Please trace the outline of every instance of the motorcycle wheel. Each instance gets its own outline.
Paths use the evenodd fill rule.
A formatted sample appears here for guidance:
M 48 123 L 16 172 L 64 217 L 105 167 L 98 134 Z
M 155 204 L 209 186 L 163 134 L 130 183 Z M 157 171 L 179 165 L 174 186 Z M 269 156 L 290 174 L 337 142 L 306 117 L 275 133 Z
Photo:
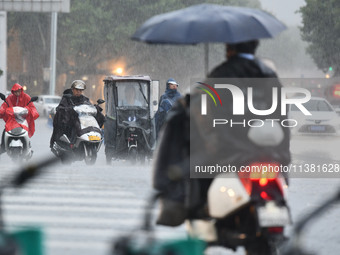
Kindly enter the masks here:
M 131 148 L 128 153 L 128 156 L 129 160 L 132 164 L 136 164 L 138 157 L 138 153 L 136 148 Z
M 87 144 L 84 143 L 84 146 L 85 158 L 84 158 L 86 165 L 92 165 L 96 162 L 97 154 L 97 149 L 95 145 Z
M 143 154 L 139 156 L 139 161 L 141 165 L 145 165 L 146 160 L 146 156 Z
M 277 247 L 272 243 L 265 239 L 263 239 L 261 240 L 255 244 L 246 248 L 246 255 L 279 255 L 279 252 Z
M 62 155 L 60 156 L 61 162 L 63 165 L 70 165 L 72 163 L 72 159 L 69 157 L 65 155 Z
M 11 149 L 10 147 L 11 153 L 11 158 L 13 162 L 17 163 L 21 163 L 23 158 L 22 155 L 21 151 L 23 150 L 19 147 L 12 147 Z

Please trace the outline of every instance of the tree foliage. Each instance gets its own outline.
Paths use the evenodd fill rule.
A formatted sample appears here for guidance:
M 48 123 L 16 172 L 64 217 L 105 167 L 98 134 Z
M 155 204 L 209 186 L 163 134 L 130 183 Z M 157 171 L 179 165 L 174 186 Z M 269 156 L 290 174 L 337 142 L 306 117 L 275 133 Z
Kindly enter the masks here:
M 132 41 L 130 38 L 139 26 L 147 19 L 158 14 L 184 8 L 188 6 L 205 2 L 219 4 L 245 6 L 256 8 L 260 8 L 259 0 L 212 0 L 208 1 L 196 0 L 114 0 L 72 0 L 70 13 L 58 13 L 57 74 L 67 74 L 67 82 L 75 78 L 79 79 L 84 74 L 111 74 L 110 64 L 124 60 L 125 68 L 134 73 L 147 73 L 157 78 L 162 77 L 166 79 L 171 76 L 178 76 L 187 77 L 189 73 L 203 72 L 203 46 L 167 46 L 147 45 L 143 43 Z M 17 12 L 8 14 L 8 30 L 14 29 L 18 31 L 23 53 L 29 60 L 31 75 L 42 77 L 42 67 L 48 67 L 50 50 L 50 13 L 21 13 Z
M 18 82 L 24 82 L 28 84 L 43 84 L 43 67 L 49 67 L 50 39 L 49 29 L 50 25 L 50 14 L 42 13 L 9 12 L 7 16 L 8 20 L 8 44 L 15 40 L 19 39 L 22 50 L 24 59 L 26 60 L 25 69 L 25 74 L 16 74 L 13 76 L 18 76 Z M 14 35 L 19 34 L 19 38 Z M 15 31 L 18 33 L 13 33 Z
M 164 0 L 160 1 L 146 0 L 119 0 L 114 2 L 106 0 L 73 0 L 71 3 L 71 14 L 60 14 L 59 25 L 58 56 L 63 56 L 61 59 L 61 67 L 74 69 L 75 73 L 101 73 L 106 71 L 98 69 L 99 64 L 105 61 L 114 60 L 119 61 L 120 58 L 124 57 L 126 64 L 125 68 L 129 69 L 133 72 L 142 72 L 160 76 L 166 76 L 169 72 L 169 66 L 174 73 L 183 71 L 180 62 L 191 63 L 192 70 L 203 69 L 202 49 L 200 47 L 176 46 L 149 46 L 139 42 L 131 41 L 130 38 L 139 26 L 146 20 L 155 15 L 187 7 L 192 5 L 204 2 L 200 0 Z M 211 0 L 206 2 L 218 4 L 246 6 L 256 8 L 260 8 L 259 1 L 243 0 Z M 71 57 L 73 66 L 69 67 Z M 184 66 L 188 72 L 188 67 Z
M 322 1 L 312 0 L 306 0 L 306 6 L 299 8 L 302 15 L 303 23 L 301 30 L 303 40 L 304 40 L 310 43 L 307 50 L 319 68 L 325 71 L 330 67 L 332 67 L 334 71 L 334 75 L 339 76 L 340 74 L 340 4 L 340 0 L 326 0 Z
M 317 77 L 314 75 L 319 75 L 319 73 L 316 74 L 317 69 L 310 55 L 306 54 L 306 47 L 309 44 L 301 39 L 300 31 L 298 27 L 288 27 L 287 29 L 274 38 L 267 40 L 261 40 L 257 55 L 264 58 L 272 60 L 275 64 L 278 71 L 279 77 L 309 77 L 307 76 Z
M 79 70 L 96 69 L 96 64 L 106 59 L 111 59 L 115 57 L 119 57 L 122 51 L 126 54 L 130 53 L 129 49 L 134 44 L 130 42 L 130 37 L 142 22 L 154 15 L 186 7 L 191 5 L 200 3 L 202 1 L 194 0 L 181 1 L 177 0 L 157 1 L 144 0 L 140 1 L 134 0 L 105 1 L 101 0 L 72 0 L 71 14 L 61 14 L 59 17 L 59 38 L 58 45 L 63 45 L 59 48 L 60 54 L 57 55 L 73 56 Z M 257 1 L 241 0 L 243 1 L 223 1 L 213 0 L 212 3 L 246 5 L 258 8 Z

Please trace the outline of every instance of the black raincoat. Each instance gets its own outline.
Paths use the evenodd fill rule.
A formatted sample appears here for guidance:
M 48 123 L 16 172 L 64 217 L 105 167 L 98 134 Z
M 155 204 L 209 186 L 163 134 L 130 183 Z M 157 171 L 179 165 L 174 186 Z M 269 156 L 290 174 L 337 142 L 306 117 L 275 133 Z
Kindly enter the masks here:
M 72 89 L 68 89 L 64 91 L 62 99 L 56 109 L 56 113 L 53 120 L 53 131 L 50 142 L 50 148 L 53 148 L 53 143 L 59 139 L 65 133 L 70 139 L 72 144 L 77 134 L 80 130 L 80 125 L 78 115 L 72 107 L 80 105 L 85 104 L 91 105 L 90 100 L 86 96 L 82 95 L 78 97 L 72 95 Z M 104 115 L 101 112 L 103 108 L 96 106 L 97 110 L 97 114 L 95 117 L 100 127 L 102 127 L 104 123 L 105 119 Z

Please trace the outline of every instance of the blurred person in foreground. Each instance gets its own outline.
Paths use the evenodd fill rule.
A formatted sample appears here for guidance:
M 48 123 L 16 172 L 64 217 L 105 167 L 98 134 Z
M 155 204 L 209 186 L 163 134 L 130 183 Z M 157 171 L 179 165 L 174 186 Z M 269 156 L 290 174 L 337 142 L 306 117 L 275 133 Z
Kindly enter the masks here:
M 269 155 L 285 166 L 290 163 L 290 156 L 289 145 L 290 137 L 289 128 L 283 128 L 283 140 L 278 146 L 265 148 L 251 142 L 248 136 L 249 127 L 240 127 L 240 125 L 230 128 L 220 127 L 220 134 L 201 114 L 201 93 L 194 92 L 178 100 L 170 112 L 164 127 L 155 156 L 153 187 L 161 193 L 161 211 L 157 223 L 162 225 L 175 226 L 182 224 L 185 219 L 207 217 L 207 191 L 213 178 L 190 179 L 190 169 L 192 161 L 197 165 L 207 165 L 212 158 L 217 159 L 225 165 L 232 164 L 237 165 L 254 159 L 265 159 L 265 155 Z M 223 107 L 217 108 L 223 115 L 225 119 L 234 119 L 240 123 L 242 118 L 246 122 L 251 119 L 276 119 L 281 121 L 287 117 L 280 114 L 281 97 L 279 89 L 282 87 L 275 72 L 254 55 L 260 41 L 255 40 L 234 44 L 226 44 L 226 54 L 227 60 L 212 70 L 204 82 L 211 85 L 221 83 L 221 80 L 215 78 L 227 78 L 239 87 L 247 99 L 247 90 L 248 86 L 254 86 L 253 101 L 255 109 L 269 109 L 272 105 L 272 88 L 277 87 L 279 92 L 278 97 L 278 107 L 272 114 L 265 116 L 258 116 L 250 112 L 245 101 L 245 114 L 240 117 L 233 115 L 233 99 L 231 95 L 226 95 L 227 100 L 223 100 Z M 264 82 L 260 85 L 252 83 L 253 78 L 270 78 L 268 82 Z

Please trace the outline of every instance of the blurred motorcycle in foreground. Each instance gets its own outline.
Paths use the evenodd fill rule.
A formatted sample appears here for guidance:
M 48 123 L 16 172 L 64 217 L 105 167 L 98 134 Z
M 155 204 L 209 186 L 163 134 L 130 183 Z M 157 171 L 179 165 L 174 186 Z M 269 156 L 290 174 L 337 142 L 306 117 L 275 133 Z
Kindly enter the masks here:
M 278 248 L 285 239 L 284 232 L 284 228 L 291 222 L 291 218 L 288 206 L 286 202 L 286 183 L 284 178 L 278 174 L 269 177 L 265 177 L 260 173 L 243 173 L 239 172 L 228 176 L 224 174 L 215 177 L 210 186 L 208 192 L 208 204 L 209 217 L 201 219 L 192 219 L 187 221 L 187 225 L 191 236 L 207 241 L 209 244 L 221 246 L 235 250 L 239 246 L 244 247 L 248 255 L 271 255 L 278 254 Z M 254 162 L 249 167 L 258 167 L 263 169 L 276 166 L 272 163 Z
M 204 143 L 200 141 L 201 146 L 196 153 L 190 153 L 190 163 L 188 158 L 189 150 L 185 138 L 189 139 L 190 135 L 183 133 L 184 138 L 177 141 L 169 142 L 176 129 L 170 128 L 164 130 L 163 138 L 159 146 L 158 157 L 155 162 L 154 179 L 154 187 L 161 192 L 161 210 L 157 222 L 158 224 L 168 226 L 177 226 L 186 223 L 190 236 L 206 241 L 209 246 L 221 246 L 235 251 L 239 247 L 243 247 L 249 255 L 278 255 L 278 248 L 286 239 L 284 232 L 285 227 L 291 223 L 291 217 L 289 207 L 287 203 L 287 176 L 281 170 L 281 166 L 285 166 L 278 153 L 273 148 L 282 143 L 284 137 L 284 131 L 281 126 L 264 121 L 261 127 L 250 127 L 247 131 L 247 140 L 242 144 L 243 148 L 237 157 L 232 158 L 222 148 L 217 156 L 209 153 L 204 147 Z M 222 171 L 213 175 L 199 173 L 196 179 L 195 168 L 197 166 L 207 169 L 217 163 L 221 166 L 232 165 L 233 171 Z M 181 115 L 178 115 L 177 119 L 170 120 L 167 127 L 171 127 L 178 123 L 183 123 Z M 176 155 L 177 148 L 187 148 L 185 153 Z M 167 161 L 168 155 L 175 155 L 176 158 L 171 158 Z M 200 161 L 191 161 L 194 157 Z M 257 150 L 248 149 L 256 146 Z M 236 144 L 241 148 L 241 143 Z M 195 142 L 191 138 L 190 143 Z M 190 170 L 194 166 L 194 171 Z
M 269 153 L 265 157 L 257 159 L 253 157 L 246 160 L 235 172 L 223 173 L 219 173 L 211 180 L 207 180 L 194 179 L 190 181 L 189 203 L 195 204 L 199 204 L 203 196 L 197 197 L 197 190 L 203 190 L 206 197 L 206 204 L 199 209 L 201 213 L 193 212 L 191 217 L 187 217 L 187 224 L 190 235 L 204 240 L 212 245 L 218 245 L 231 249 L 235 251 L 239 246 L 244 247 L 248 255 L 274 255 L 278 254 L 278 247 L 287 239 L 284 235 L 284 230 L 287 225 L 291 224 L 291 217 L 289 207 L 287 203 L 287 180 L 281 170 L 281 165 Z M 266 124 L 264 124 L 263 129 L 251 127 L 248 132 L 248 136 L 251 141 L 259 146 L 274 146 L 281 143 L 283 137 L 282 128 L 278 125 L 266 129 Z M 195 206 L 188 206 L 194 209 Z

